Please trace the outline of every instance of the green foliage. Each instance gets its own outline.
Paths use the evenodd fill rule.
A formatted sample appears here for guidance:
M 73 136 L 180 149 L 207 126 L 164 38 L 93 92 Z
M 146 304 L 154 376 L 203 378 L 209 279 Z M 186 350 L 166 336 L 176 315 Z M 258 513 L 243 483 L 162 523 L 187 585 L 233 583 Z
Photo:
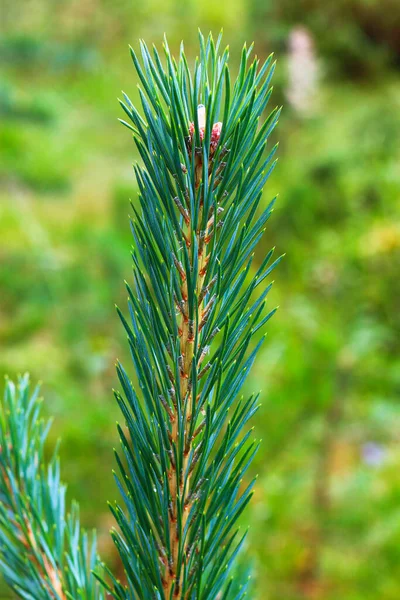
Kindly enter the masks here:
M 28 376 L 23 376 L 16 385 L 8 379 L 0 414 L 0 567 L 7 582 L 20 597 L 29 600 L 75 600 L 79 597 L 86 600 L 102 600 L 104 595 L 91 572 L 98 564 L 95 539 L 90 540 L 88 535 L 80 531 L 78 506 L 73 504 L 70 513 L 66 514 L 65 487 L 60 481 L 59 461 L 55 453 L 48 462 L 45 457 L 44 448 L 50 424 L 40 417 L 41 406 L 38 387 L 30 393 Z
M 25 69 L 39 68 L 44 65 L 58 72 L 67 69 L 89 69 L 97 63 L 97 56 L 93 49 L 80 43 L 66 44 L 45 41 L 40 39 L 23 35 L 8 36 L 0 41 L 0 63 L 6 63 L 22 67 Z

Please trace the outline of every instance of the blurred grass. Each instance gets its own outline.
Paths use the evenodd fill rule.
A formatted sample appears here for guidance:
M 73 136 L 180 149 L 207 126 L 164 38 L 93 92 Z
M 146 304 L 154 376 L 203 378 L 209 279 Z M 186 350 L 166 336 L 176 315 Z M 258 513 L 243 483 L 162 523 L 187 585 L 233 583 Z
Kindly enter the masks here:
M 85 525 L 99 527 L 102 553 L 115 560 L 107 532 L 111 523 L 105 501 L 116 496 L 111 474 L 117 412 L 112 397 L 115 357 L 128 361 L 125 340 L 113 307 L 126 303 L 123 282 L 130 272 L 129 200 L 136 194 L 131 163 L 136 157 L 132 141 L 116 120 L 120 113 L 116 100 L 121 87 L 135 100 L 136 82 L 126 46 L 141 37 L 158 44 L 165 30 L 174 49 L 183 37 L 189 54 L 196 53 L 196 27 L 218 31 L 222 25 L 234 59 L 244 39 L 256 39 L 256 52 L 263 57 L 276 48 L 279 60 L 274 102 L 286 104 L 278 134 L 280 162 L 265 193 L 264 204 L 279 191 L 280 197 L 257 260 L 272 246 L 287 254 L 276 273 L 272 303 L 282 307 L 269 325 L 267 342 L 248 382 L 248 389 L 262 389 L 263 404 L 256 422 L 256 433 L 264 440 L 252 471 L 259 473 L 255 497 L 244 524 L 251 523 L 247 555 L 255 560 L 257 597 L 264 599 L 399 600 L 400 584 L 397 574 L 400 559 L 399 410 L 400 370 L 399 344 L 400 172 L 400 103 L 399 54 L 391 36 L 392 24 L 378 19 L 374 36 L 367 27 L 369 12 L 381 14 L 376 2 L 339 2 L 332 14 L 322 2 L 301 2 L 302 12 L 268 2 L 236 0 L 219 2 L 152 1 L 136 6 L 127 1 L 86 0 L 50 4 L 44 0 L 27 1 L 25 6 L 3 0 L 3 29 L 0 40 L 0 373 L 32 372 L 32 379 L 42 379 L 48 413 L 55 415 L 53 439 L 62 436 L 63 469 L 71 496 L 81 500 Z M 305 23 L 313 35 L 322 73 L 315 109 L 307 119 L 296 113 L 285 100 L 287 39 L 294 24 Z M 346 35 L 324 28 L 327 17 L 346 23 Z

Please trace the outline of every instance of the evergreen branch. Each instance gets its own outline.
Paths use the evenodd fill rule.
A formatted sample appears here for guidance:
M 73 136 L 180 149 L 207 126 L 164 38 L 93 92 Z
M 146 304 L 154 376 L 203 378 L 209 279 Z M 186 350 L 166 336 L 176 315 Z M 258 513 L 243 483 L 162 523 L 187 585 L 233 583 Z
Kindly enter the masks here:
M 258 397 L 240 398 L 240 391 L 263 340 L 250 350 L 254 337 L 276 310 L 265 313 L 266 300 L 271 284 L 259 294 L 257 289 L 281 258 L 271 263 L 272 249 L 254 275 L 250 277 L 253 255 L 273 208 L 274 200 L 260 216 L 258 210 L 264 186 L 274 167 L 275 146 L 264 158 L 267 142 L 281 112 L 276 107 L 260 126 L 271 93 L 270 82 L 274 69 L 271 56 L 263 64 L 244 46 L 237 80 L 231 86 L 228 49 L 220 52 L 221 38 L 199 36 L 200 53 L 192 75 L 182 47 L 177 63 L 164 40 L 165 67 L 155 47 L 152 55 L 144 43 L 140 43 L 141 61 L 131 48 L 132 58 L 141 83 L 139 91 L 143 117 L 125 95 L 121 104 L 132 124 L 122 121 L 132 131 L 143 165 L 134 167 L 139 189 L 140 210 L 135 209 L 131 224 L 135 244 L 133 252 L 134 286 L 127 284 L 130 322 L 118 311 L 126 331 L 140 395 L 120 363 L 117 370 L 123 393 L 114 392 L 128 429 L 119 427 L 123 456 L 116 455 L 120 474 L 115 476 L 126 508 L 111 506 L 120 530 L 112 533 L 126 571 L 127 586 L 114 580 L 114 595 L 116 599 L 211 600 L 218 598 L 241 598 L 244 593 L 230 579 L 231 567 L 244 539 L 238 535 L 237 521 L 252 496 L 252 483 L 243 488 L 243 479 L 258 445 L 244 428 L 257 409 Z
M 65 514 L 65 487 L 60 481 L 59 463 L 56 453 L 46 465 L 44 447 L 50 424 L 40 417 L 41 402 L 38 397 L 39 389 L 30 392 L 28 376 L 19 378 L 17 385 L 7 379 L 3 401 L 0 406 L 0 568 L 6 580 L 20 598 L 31 600 L 102 600 L 106 597 L 91 571 L 99 566 L 95 537 L 90 542 L 88 535 L 80 530 L 78 505 L 73 503 L 69 516 Z

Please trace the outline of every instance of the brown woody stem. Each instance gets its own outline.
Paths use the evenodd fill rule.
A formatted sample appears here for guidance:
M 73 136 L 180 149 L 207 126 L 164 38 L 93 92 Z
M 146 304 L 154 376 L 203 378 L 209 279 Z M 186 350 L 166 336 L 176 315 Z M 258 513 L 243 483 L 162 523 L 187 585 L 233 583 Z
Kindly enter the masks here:
M 171 548 L 171 555 L 164 582 L 166 600 L 170 600 L 173 590 L 173 598 L 179 598 L 181 591 L 180 573 L 177 572 L 178 564 L 179 546 L 181 542 L 177 521 L 177 503 L 181 500 L 183 508 L 181 531 L 185 528 L 192 504 L 197 494 L 190 490 L 190 473 L 186 474 L 188 467 L 188 461 L 193 442 L 202 429 L 203 424 L 197 428 L 194 435 L 190 436 L 189 427 L 192 417 L 191 385 L 190 381 L 192 364 L 194 353 L 194 342 L 212 307 L 213 301 L 210 301 L 208 307 L 203 306 L 205 297 L 216 280 L 212 280 L 206 288 L 204 284 L 209 259 L 206 249 L 212 237 L 211 230 L 215 221 L 214 213 L 209 219 L 204 232 L 193 232 L 188 224 L 187 211 L 176 201 L 177 206 L 184 218 L 185 225 L 182 235 L 189 248 L 192 234 L 198 235 L 198 279 L 196 285 L 197 295 L 199 303 L 197 325 L 188 318 L 187 310 L 185 306 L 188 293 L 185 273 L 182 265 L 174 255 L 173 259 L 181 280 L 181 295 L 185 302 L 177 305 L 180 315 L 179 331 L 180 337 L 180 397 L 182 404 L 187 406 L 184 451 L 182 470 L 179 474 L 175 464 L 171 462 L 168 475 L 172 504 L 170 511 L 169 532 Z M 179 432 L 179 425 L 177 415 L 171 421 L 171 446 L 177 443 Z M 202 167 L 198 164 L 196 168 L 196 177 L 195 186 L 197 190 L 201 183 Z M 200 209 L 199 222 L 203 221 L 202 209 Z M 183 554 L 187 554 L 190 549 L 186 547 Z M 183 484 L 186 475 L 186 485 Z

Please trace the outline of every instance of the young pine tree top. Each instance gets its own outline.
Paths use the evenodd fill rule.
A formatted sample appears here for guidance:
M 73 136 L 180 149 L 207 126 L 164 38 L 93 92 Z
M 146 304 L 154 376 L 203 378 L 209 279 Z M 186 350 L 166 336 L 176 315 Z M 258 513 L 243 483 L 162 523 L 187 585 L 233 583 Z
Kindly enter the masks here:
M 236 600 L 245 596 L 247 584 L 233 567 L 245 536 L 239 532 L 238 519 L 250 499 L 253 483 L 244 476 L 258 446 L 246 424 L 258 408 L 258 395 L 242 396 L 241 389 L 264 338 L 260 336 L 274 310 L 266 311 L 266 299 L 271 286 L 265 281 L 279 259 L 272 262 L 272 250 L 254 267 L 254 252 L 273 208 L 274 199 L 262 209 L 262 190 L 274 166 L 275 146 L 266 153 L 267 141 L 280 115 L 276 107 L 267 117 L 266 108 L 271 94 L 272 56 L 264 62 L 251 57 L 252 50 L 244 47 L 236 79 L 231 83 L 228 48 L 221 51 L 221 39 L 200 36 L 200 52 L 191 71 L 182 46 L 176 61 L 165 40 L 163 57 L 140 42 L 140 57 L 130 50 L 139 79 L 140 111 L 124 93 L 123 107 L 128 119 L 121 122 L 131 130 L 141 161 L 135 168 L 140 200 L 132 204 L 133 282 L 127 285 L 129 314 L 118 311 L 127 334 L 133 369 L 117 364 L 120 389 L 114 393 L 123 415 L 123 424 L 117 425 L 122 447 L 116 454 L 119 474 L 114 474 L 123 502 L 110 505 L 118 526 L 111 532 L 124 567 L 125 579 L 119 582 L 108 569 L 95 580 L 87 565 L 89 547 L 73 562 L 81 536 L 77 524 L 75 536 L 66 532 L 72 550 L 48 560 L 49 546 L 66 543 L 52 536 L 32 547 L 30 530 L 57 526 L 57 519 L 64 519 L 62 509 L 49 519 L 43 505 L 51 505 L 62 491 L 58 478 L 47 478 L 26 500 L 26 511 L 17 519 L 18 508 L 10 502 L 0 513 L 0 525 L 4 574 L 21 598 L 40 598 L 28 589 L 33 572 L 47 584 L 44 598 L 100 599 L 109 594 L 118 600 Z M 19 421 L 28 409 L 23 408 L 14 415 L 21 438 L 18 443 L 22 446 L 38 435 Z M 10 446 L 15 424 L 7 421 L 0 430 L 1 448 Z M 8 474 L 17 446 L 0 453 L 0 470 Z M 20 566 L 34 549 L 40 557 L 28 568 Z M 16 477 L 22 483 L 16 492 L 25 494 L 23 479 L 30 470 L 26 469 Z M 3 481 L 3 492 L 13 494 L 14 487 Z M 19 396 L 8 392 L 8 403 Z M 12 571 L 4 565 L 11 559 Z M 83 581 L 77 593 L 76 580 Z M 91 565 L 96 570 L 93 550 Z

